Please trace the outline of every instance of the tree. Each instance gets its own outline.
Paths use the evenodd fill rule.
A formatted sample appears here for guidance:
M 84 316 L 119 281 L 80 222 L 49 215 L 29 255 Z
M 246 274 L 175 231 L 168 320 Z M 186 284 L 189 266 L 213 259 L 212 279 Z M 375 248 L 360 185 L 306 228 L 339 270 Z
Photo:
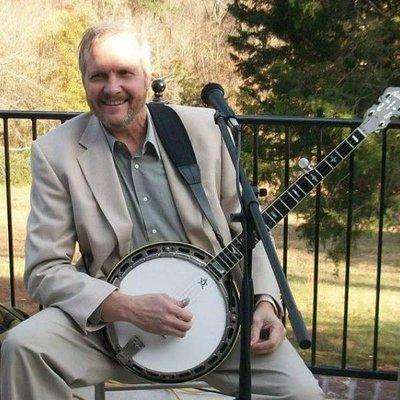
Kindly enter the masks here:
M 49 96 L 43 100 L 47 102 L 44 107 L 55 110 L 87 110 L 84 91 L 82 85 L 80 73 L 78 68 L 77 53 L 77 48 L 83 33 L 91 21 L 91 17 L 85 11 L 75 10 L 71 6 L 71 9 L 63 10 L 59 11 L 57 25 L 44 30 L 42 34 L 38 39 L 36 45 L 39 56 L 44 64 L 39 73 L 41 83 L 52 88 Z
M 236 0 L 229 7 L 229 11 L 236 19 L 236 33 L 230 36 L 229 41 L 234 51 L 232 56 L 244 81 L 240 94 L 240 100 L 243 111 L 249 113 L 341 117 L 362 116 L 363 112 L 376 102 L 377 97 L 388 86 L 395 86 L 400 83 L 400 3 L 395 1 L 303 0 Z M 380 157 L 380 136 L 372 136 L 355 157 L 355 186 L 353 234 L 357 234 L 370 227 L 376 218 L 379 199 L 379 171 L 377 167 Z M 335 190 L 346 175 L 344 166 L 325 181 L 323 188 L 322 215 L 325 228 L 320 238 L 328 245 L 328 253 L 336 262 L 340 259 L 345 241 L 346 199 L 341 192 Z M 400 149 L 398 144 L 399 134 L 394 133 L 390 135 L 387 157 L 389 173 L 394 175 L 386 182 L 386 214 L 388 225 L 398 227 L 400 185 L 398 179 L 400 163 L 395 155 Z M 265 160 L 275 160 L 263 166 L 263 179 L 277 183 L 281 191 L 283 182 L 280 174 L 283 151 L 280 131 L 263 136 Z M 312 131 L 305 136 L 305 132 L 297 131 L 292 134 L 292 157 L 298 157 L 306 147 L 310 153 Z M 314 212 L 309 200 L 299 209 L 306 222 L 300 226 L 299 233 L 312 240 Z M 323 147 L 326 152 L 338 144 L 340 137 L 349 134 L 332 130 L 323 135 Z

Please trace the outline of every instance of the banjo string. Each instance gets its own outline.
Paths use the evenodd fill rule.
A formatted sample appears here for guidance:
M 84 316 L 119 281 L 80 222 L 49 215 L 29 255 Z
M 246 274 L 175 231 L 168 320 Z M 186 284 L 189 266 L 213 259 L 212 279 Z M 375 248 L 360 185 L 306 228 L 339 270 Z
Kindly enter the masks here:
M 174 298 L 174 299 L 181 300 L 188 298 L 189 298 L 190 302 L 191 303 L 192 303 L 196 300 L 198 296 L 191 298 L 190 295 L 192 288 L 199 284 L 203 290 L 204 287 L 201 282 L 202 282 L 202 277 L 199 277 L 201 281 L 193 281 L 185 288 L 183 288 L 183 291 L 175 291 L 170 294 L 170 296 Z M 208 269 L 203 267 L 203 271 L 207 272 L 209 274 L 211 273 L 207 270 Z M 205 266 L 205 267 L 209 266 L 211 263 L 209 260 Z M 221 264 L 222 259 L 217 262 Z M 201 293 L 201 291 L 197 291 L 197 294 Z M 217 257 L 213 258 L 216 259 Z M 224 264 L 226 264 L 225 261 Z

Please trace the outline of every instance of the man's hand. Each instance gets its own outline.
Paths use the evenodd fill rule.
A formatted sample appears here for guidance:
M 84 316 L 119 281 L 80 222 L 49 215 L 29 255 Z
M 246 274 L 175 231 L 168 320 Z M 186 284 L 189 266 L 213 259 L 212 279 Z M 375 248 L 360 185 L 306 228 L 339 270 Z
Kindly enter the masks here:
M 286 331 L 280 319 L 276 316 L 272 305 L 267 302 L 260 302 L 253 314 L 253 323 L 251 329 L 251 348 L 254 354 L 264 354 L 271 353 L 278 347 L 285 337 Z
M 171 335 L 180 337 L 184 337 L 186 333 L 191 327 L 192 313 L 184 309 L 188 302 L 176 300 L 165 294 L 151 294 L 132 296 L 121 293 L 119 291 L 115 291 L 104 300 L 102 310 L 102 320 L 106 322 L 125 321 L 130 322 L 144 330 L 155 334 L 164 335 Z

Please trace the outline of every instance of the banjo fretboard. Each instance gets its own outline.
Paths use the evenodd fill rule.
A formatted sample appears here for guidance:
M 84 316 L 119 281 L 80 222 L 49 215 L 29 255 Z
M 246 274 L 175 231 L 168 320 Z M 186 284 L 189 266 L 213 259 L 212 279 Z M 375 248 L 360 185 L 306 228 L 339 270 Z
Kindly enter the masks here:
M 399 109 L 400 95 L 397 88 L 388 88 L 381 97 L 379 104 L 372 107 L 367 111 L 366 116 L 362 124 L 356 129 L 322 160 L 316 166 L 305 173 L 295 182 L 291 185 L 276 199 L 261 212 L 268 231 L 272 230 L 293 209 L 316 187 L 346 158 L 360 145 L 369 134 L 375 131 L 381 130 L 385 128 L 393 115 L 399 115 Z M 218 279 L 223 279 L 235 266 L 243 258 L 242 243 L 242 234 L 239 234 L 207 264 L 206 269 Z

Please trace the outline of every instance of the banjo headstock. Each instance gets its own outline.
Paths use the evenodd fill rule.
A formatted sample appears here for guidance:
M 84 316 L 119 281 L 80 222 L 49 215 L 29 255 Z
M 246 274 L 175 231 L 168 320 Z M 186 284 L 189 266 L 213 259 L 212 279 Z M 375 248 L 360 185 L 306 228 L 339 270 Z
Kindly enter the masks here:
M 400 115 L 400 87 L 388 87 L 384 92 L 379 98 L 379 103 L 369 108 L 365 114 L 364 119 L 362 123 L 359 128 L 361 130 L 367 135 L 370 133 L 384 129 L 390 122 L 392 117 Z

